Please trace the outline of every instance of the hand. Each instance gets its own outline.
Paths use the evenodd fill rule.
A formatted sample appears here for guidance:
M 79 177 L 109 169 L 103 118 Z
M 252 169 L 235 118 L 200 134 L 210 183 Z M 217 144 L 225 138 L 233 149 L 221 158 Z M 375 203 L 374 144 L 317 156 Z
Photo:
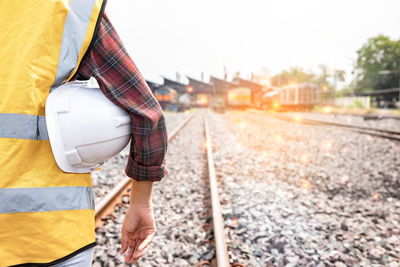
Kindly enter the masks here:
M 129 263 L 134 263 L 147 252 L 149 244 L 150 244 L 156 231 L 156 230 L 153 212 L 153 208 L 151 205 L 145 206 L 139 206 L 131 205 L 128 209 L 126 214 L 122 228 L 122 238 L 121 242 L 122 246 L 121 250 L 121 254 L 123 254 L 127 251 L 125 261 Z

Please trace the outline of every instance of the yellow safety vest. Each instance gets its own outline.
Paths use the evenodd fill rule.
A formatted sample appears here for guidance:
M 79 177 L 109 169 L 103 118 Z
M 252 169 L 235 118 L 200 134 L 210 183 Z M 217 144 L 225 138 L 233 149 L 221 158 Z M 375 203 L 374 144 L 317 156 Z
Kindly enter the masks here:
M 52 153 L 45 125 L 45 102 L 51 90 L 70 80 L 75 73 L 92 40 L 104 8 L 106 0 L 36 0 L 10 1 L 0 0 L 0 266 L 5 266 L 29 263 L 49 263 L 65 259 L 78 252 L 94 245 L 94 207 L 92 182 L 89 174 L 74 174 L 62 172 L 57 166 Z

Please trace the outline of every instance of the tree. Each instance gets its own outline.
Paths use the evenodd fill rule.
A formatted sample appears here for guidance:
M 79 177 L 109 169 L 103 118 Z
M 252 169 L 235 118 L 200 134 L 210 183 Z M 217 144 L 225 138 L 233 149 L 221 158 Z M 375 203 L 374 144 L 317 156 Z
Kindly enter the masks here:
M 343 70 L 335 70 L 335 79 L 340 82 L 344 82 L 346 77 L 346 72 Z
M 298 67 L 292 67 L 287 70 L 285 70 L 278 74 L 272 77 L 271 81 L 272 85 L 278 86 L 282 86 L 287 85 L 294 82 L 295 83 L 309 82 L 318 84 L 319 86 L 328 88 L 332 88 L 332 86 L 327 79 L 332 76 L 332 75 L 327 65 L 320 64 L 318 67 L 319 69 L 319 73 L 315 74 L 311 72 L 305 72 L 302 68 Z M 335 73 L 337 81 L 343 81 L 345 78 L 345 72 L 341 70 L 337 70 Z
M 234 75 L 234 78 L 240 78 L 241 74 L 241 72 L 240 71 L 236 71 Z
M 398 87 L 398 83 L 400 74 L 400 40 L 392 40 L 388 37 L 383 35 L 379 35 L 368 40 L 357 52 L 358 57 L 356 62 L 355 75 L 355 91 L 360 92 L 370 90 L 375 90 Z
M 328 81 L 328 79 L 331 75 L 328 66 L 324 65 L 325 64 L 320 64 L 318 67 L 320 71 L 320 74 L 315 78 L 314 82 L 318 83 L 321 87 L 322 87 L 326 86 L 327 88 L 331 87 Z
M 287 70 L 283 70 L 281 73 L 276 75 L 271 78 L 271 84 L 275 86 L 282 86 L 287 85 L 291 83 L 296 83 L 309 82 L 313 79 L 315 75 L 311 73 L 307 73 L 300 67 L 292 67 Z

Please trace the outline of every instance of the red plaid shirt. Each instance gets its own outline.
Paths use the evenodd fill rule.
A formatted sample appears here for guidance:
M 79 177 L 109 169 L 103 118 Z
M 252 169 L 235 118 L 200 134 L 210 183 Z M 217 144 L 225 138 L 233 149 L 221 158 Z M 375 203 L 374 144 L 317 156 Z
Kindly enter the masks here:
M 161 108 L 151 91 L 132 60 L 125 49 L 118 35 L 105 14 L 101 20 L 97 35 L 93 41 L 92 45 L 83 60 L 74 79 L 88 79 L 92 76 L 96 79 L 103 93 L 114 103 L 130 113 L 132 121 L 132 137 L 129 157 L 126 169 L 126 174 L 130 177 L 138 181 L 158 181 L 162 179 L 165 173 L 165 162 L 164 158 L 166 153 L 168 140 L 165 119 Z

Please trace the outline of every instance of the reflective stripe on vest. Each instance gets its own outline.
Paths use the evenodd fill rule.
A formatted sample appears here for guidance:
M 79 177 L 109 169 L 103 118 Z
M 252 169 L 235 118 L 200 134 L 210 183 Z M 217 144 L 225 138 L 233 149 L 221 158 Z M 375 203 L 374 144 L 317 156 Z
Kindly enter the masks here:
M 68 210 L 78 210 L 89 209 L 94 210 L 93 189 L 90 187 L 55 187 L 51 188 L 10 188 L 0 189 L 0 213 L 6 213 L 41 212 Z
M 65 22 L 63 33 L 63 37 L 61 45 L 58 67 L 55 80 L 51 88 L 51 92 L 53 90 L 67 81 L 73 73 L 78 64 L 80 51 L 85 39 L 86 32 L 81 29 L 87 29 L 91 18 L 93 8 L 97 0 L 82 1 L 80 0 L 70 0 L 70 9 Z M 74 38 L 70 38 L 70 36 L 74 36 Z
M 25 114 L 0 113 L 0 138 L 11 138 L 33 140 L 49 140 L 46 124 L 45 117 L 33 115 Z

